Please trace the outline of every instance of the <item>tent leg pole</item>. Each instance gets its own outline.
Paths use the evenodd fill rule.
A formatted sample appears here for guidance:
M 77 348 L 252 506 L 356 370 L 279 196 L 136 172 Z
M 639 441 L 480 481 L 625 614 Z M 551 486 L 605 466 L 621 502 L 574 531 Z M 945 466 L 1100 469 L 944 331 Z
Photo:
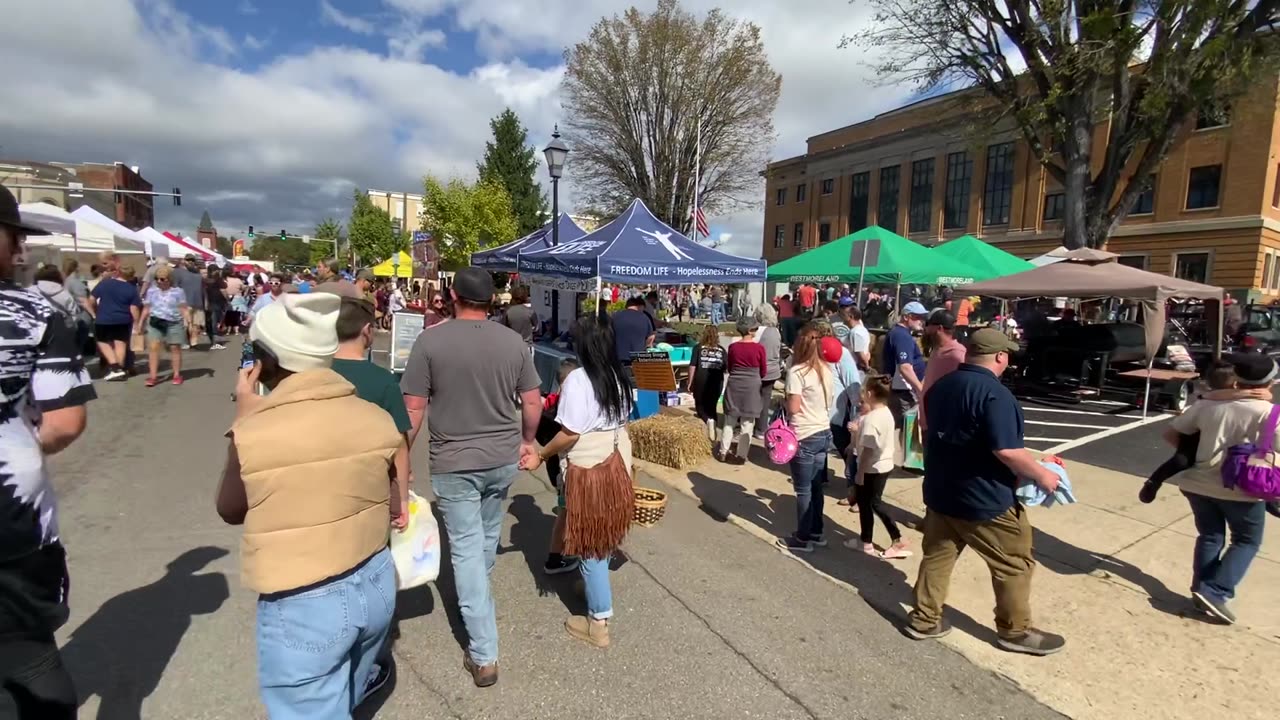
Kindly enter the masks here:
M 1151 381 L 1151 374 L 1153 366 L 1153 362 L 1154 358 L 1151 358 L 1148 363 L 1147 370 L 1147 374 L 1145 382 L 1142 419 L 1145 421 L 1147 418 L 1150 401 Z

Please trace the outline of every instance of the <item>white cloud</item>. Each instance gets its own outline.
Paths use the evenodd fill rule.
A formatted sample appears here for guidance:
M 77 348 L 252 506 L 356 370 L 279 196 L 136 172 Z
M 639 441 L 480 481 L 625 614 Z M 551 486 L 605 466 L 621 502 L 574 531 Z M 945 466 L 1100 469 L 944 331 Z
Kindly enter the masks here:
M 321 19 L 325 22 L 357 34 L 370 35 L 374 33 L 375 29 L 373 23 L 363 18 L 347 14 L 338 9 L 327 0 L 320 0 Z
M 472 177 L 489 133 L 488 120 L 509 105 L 518 113 L 540 149 L 561 117 L 559 90 L 562 67 L 534 68 L 519 59 L 521 52 L 554 53 L 582 38 L 601 15 L 624 11 L 634 0 L 594 0 L 585 13 L 579 0 L 387 0 L 380 11 L 354 18 L 323 0 L 341 19 L 388 41 L 385 55 L 347 47 L 295 50 L 248 70 L 229 67 L 238 48 L 225 29 L 197 23 L 167 0 L 78 0 L 74 9 L 51 15 L 38 3 L 14 3 L 0 29 L 0 66 L 34 71 L 0 74 L 0 131 L 6 156 L 27 159 L 114 161 L 140 165 L 157 188 L 182 187 L 187 200 L 180 209 L 158 202 L 158 226 L 190 233 L 206 207 L 224 231 L 242 232 L 248 224 L 306 233 L 324 216 L 346 219 L 352 186 L 416 192 L 424 173 Z M 902 102 L 906 91 L 876 87 L 862 63 L 864 52 L 836 48 L 841 35 L 855 30 L 867 12 L 842 0 L 812 0 L 801 14 L 774 0 L 738 0 L 728 12 L 760 23 L 772 65 L 783 74 L 782 100 L 776 114 L 775 159 L 803 152 L 807 136 L 854 122 Z M 442 28 L 475 32 L 485 60 L 473 70 L 454 72 L 421 59 L 446 42 Z M 759 257 L 763 207 L 709 220 L 728 238 L 726 250 Z M 252 51 L 269 45 L 271 28 L 256 27 L 237 44 Z M 573 156 L 560 192 L 562 209 L 573 210 Z M 685 0 L 686 7 L 702 13 L 716 0 Z
M 241 0 L 237 9 L 240 14 L 252 16 L 258 14 L 259 10 L 255 4 L 250 0 Z

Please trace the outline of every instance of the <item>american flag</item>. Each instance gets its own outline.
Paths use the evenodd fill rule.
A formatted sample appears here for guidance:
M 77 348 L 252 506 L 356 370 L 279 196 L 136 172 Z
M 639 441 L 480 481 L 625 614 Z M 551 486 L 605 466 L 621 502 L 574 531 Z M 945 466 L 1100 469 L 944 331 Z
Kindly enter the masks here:
M 705 214 L 701 207 L 697 207 L 693 213 L 695 220 L 695 232 L 702 237 L 709 237 L 709 226 L 707 222 Z

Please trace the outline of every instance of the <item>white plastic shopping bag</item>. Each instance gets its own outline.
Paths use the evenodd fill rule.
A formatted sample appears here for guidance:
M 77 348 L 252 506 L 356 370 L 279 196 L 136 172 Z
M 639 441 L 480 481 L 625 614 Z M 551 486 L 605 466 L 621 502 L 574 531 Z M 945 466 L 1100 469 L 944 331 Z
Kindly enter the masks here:
M 397 589 L 402 590 L 419 586 L 438 579 L 441 556 L 441 545 L 438 525 L 428 502 L 410 490 L 407 528 L 403 532 L 391 531 L 390 544 L 397 577 Z

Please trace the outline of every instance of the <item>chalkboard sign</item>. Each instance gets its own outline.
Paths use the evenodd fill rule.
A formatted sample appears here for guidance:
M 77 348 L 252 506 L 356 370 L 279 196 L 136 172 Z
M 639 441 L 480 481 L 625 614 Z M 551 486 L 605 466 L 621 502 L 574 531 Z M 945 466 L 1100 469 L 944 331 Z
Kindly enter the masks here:
M 398 312 L 393 314 L 391 333 L 391 347 L 390 368 L 392 372 L 401 373 L 405 370 L 411 349 L 419 334 L 423 331 L 425 324 L 425 317 L 423 313 L 405 312 Z
M 669 354 L 661 351 L 631 352 L 631 367 L 636 383 L 636 388 L 640 390 L 663 391 L 676 391 L 677 387 L 673 368 Z

